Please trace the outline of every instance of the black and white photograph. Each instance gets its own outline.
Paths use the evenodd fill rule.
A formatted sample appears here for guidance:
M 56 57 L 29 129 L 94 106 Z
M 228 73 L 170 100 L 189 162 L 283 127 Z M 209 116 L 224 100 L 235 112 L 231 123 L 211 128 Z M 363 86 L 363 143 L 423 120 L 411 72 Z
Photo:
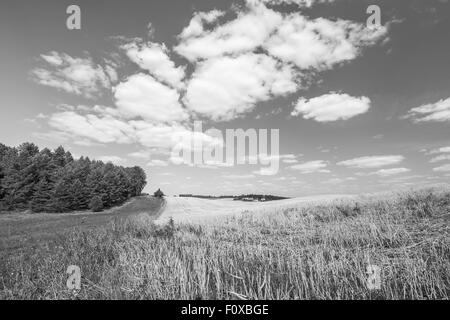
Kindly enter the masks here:
M 448 300 L 450 296 L 450 0 L 135 0 L 0 0 L 0 300 L 139 300 L 166 302 L 167 318 L 230 318 L 249 315 L 274 319 L 282 316 L 270 303 L 284 302 L 286 307 L 302 301 L 347 300 Z

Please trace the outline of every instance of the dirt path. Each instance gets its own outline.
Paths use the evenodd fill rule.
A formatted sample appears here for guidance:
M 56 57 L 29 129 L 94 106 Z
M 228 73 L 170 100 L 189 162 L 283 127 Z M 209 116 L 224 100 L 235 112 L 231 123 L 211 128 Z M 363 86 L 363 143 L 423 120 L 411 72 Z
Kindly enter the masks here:
M 136 197 L 122 206 L 98 213 L 86 212 L 80 212 L 60 214 L 50 214 L 46 213 L 38 214 L 27 214 L 23 213 L 5 214 L 0 214 L 0 251 L 10 250 L 22 247 L 24 245 L 49 240 L 56 237 L 60 233 L 76 227 L 84 229 L 92 228 L 104 225 L 114 220 L 120 220 L 132 217 L 144 216 L 148 219 L 155 219 L 159 217 L 165 208 L 165 201 L 161 199 L 150 197 Z

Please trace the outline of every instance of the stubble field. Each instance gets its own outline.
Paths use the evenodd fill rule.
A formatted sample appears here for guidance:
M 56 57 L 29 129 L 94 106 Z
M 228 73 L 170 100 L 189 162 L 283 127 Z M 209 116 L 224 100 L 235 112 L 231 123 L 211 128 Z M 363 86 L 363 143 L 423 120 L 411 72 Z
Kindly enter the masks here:
M 156 224 L 143 215 L 89 230 L 72 230 L 50 243 L 3 256 L 0 263 L 0 299 L 260 299 L 450 299 L 450 243 L 449 232 L 450 210 L 450 190 L 436 189 L 372 197 L 357 197 L 319 201 L 273 203 L 251 209 L 247 206 L 212 219 L 203 219 L 205 208 L 199 208 L 203 213 L 196 219 L 176 218 L 193 208 L 184 211 L 169 201 L 166 210 Z M 69 265 L 79 265 L 82 275 L 81 290 L 75 295 L 66 288 L 67 275 L 66 270 Z M 367 268 L 370 264 L 380 267 L 381 288 L 371 290 L 367 284 Z

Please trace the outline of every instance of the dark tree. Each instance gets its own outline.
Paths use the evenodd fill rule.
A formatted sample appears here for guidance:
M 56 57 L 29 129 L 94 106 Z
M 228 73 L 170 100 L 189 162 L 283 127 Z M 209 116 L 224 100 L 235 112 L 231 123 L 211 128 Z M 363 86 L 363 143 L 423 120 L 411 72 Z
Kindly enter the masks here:
M 75 161 L 69 152 L 60 147 L 53 151 L 46 148 L 40 151 L 37 146 L 31 143 L 25 143 L 16 148 L 10 148 L 0 143 L 0 210 L 23 210 L 31 208 L 34 212 L 64 212 L 88 209 L 95 196 L 100 199 L 103 207 L 110 207 L 122 204 L 130 198 L 139 195 L 146 184 L 146 176 L 144 171 L 139 167 L 126 168 L 99 161 L 92 161 L 84 156 Z
M 159 189 L 158 190 L 154 192 L 154 197 L 156 197 L 160 198 L 164 197 L 164 193 Z
M 52 206 L 53 186 L 46 178 L 42 178 L 35 186 L 35 190 L 30 203 L 30 207 L 33 212 L 51 212 L 55 209 Z
M 91 200 L 89 204 L 89 208 L 94 212 L 99 212 L 103 210 L 103 204 L 102 199 L 98 196 L 94 196 Z

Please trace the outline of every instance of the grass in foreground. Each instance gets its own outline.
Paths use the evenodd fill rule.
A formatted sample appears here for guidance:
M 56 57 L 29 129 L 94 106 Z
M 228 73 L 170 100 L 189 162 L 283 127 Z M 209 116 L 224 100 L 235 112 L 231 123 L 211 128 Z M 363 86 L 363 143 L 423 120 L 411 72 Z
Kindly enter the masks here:
M 436 190 L 403 194 L 379 200 L 347 200 L 326 205 L 292 208 L 263 215 L 249 215 L 223 220 L 213 225 L 188 224 L 157 226 L 147 221 L 130 221 L 88 231 L 73 231 L 46 245 L 28 249 L 18 254 L 2 257 L 0 264 L 0 299 L 63 299 L 74 298 L 66 287 L 67 276 L 65 272 L 68 265 L 79 265 L 82 273 L 82 288 L 76 298 L 83 299 L 450 299 L 450 243 L 449 232 L 450 210 L 450 192 Z M 369 290 L 366 283 L 367 277 L 366 270 L 368 263 L 381 267 L 381 290 Z
M 25 249 L 29 246 L 35 246 L 52 239 L 62 239 L 60 234 L 77 226 L 80 231 L 105 225 L 115 220 L 123 220 L 140 214 L 145 213 L 156 218 L 160 211 L 162 204 L 162 200 L 154 197 L 141 196 L 132 198 L 122 206 L 109 209 L 102 212 L 95 213 L 91 212 L 81 212 L 56 214 L 40 213 L 31 214 L 23 213 L 18 213 L 0 214 L 0 256 L 4 251 L 21 250 Z

